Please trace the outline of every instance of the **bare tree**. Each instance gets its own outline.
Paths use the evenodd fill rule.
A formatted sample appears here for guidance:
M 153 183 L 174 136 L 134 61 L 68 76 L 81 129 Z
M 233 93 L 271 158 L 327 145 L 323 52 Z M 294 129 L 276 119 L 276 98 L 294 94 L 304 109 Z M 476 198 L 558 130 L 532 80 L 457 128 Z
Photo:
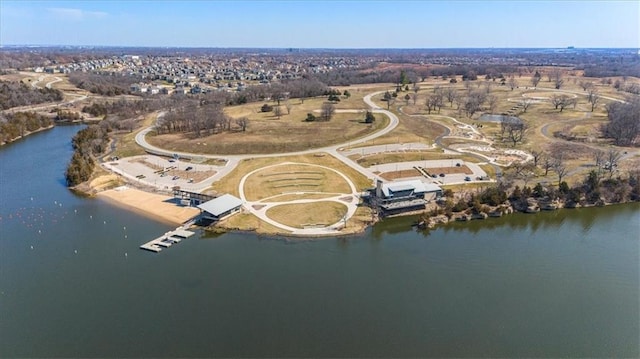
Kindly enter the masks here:
M 553 81 L 555 89 L 560 89 L 562 86 L 564 82 L 562 70 L 556 69 L 550 73 L 550 79 Z
M 512 142 L 514 147 L 515 147 L 517 143 L 523 141 L 527 127 L 525 123 L 513 121 L 505 118 L 501 121 L 501 129 L 504 136 Z
M 418 95 L 419 94 L 415 93 L 412 95 L 413 105 L 416 105 L 417 100 L 418 96 Z
M 560 107 L 561 108 L 560 112 L 562 112 L 562 111 L 565 107 L 572 106 L 573 109 L 576 109 L 578 101 L 579 100 L 575 97 L 569 97 L 566 101 L 566 102 L 562 103 L 565 105 Z
M 587 89 L 588 94 L 587 99 L 588 97 L 588 101 L 591 105 L 591 112 L 593 112 L 597 106 L 598 103 L 600 99 L 600 96 L 598 92 L 598 89 L 594 87 L 591 87 Z
M 235 120 L 236 124 L 240 127 L 242 132 L 245 132 L 248 126 L 249 122 L 248 118 L 244 117 L 240 118 Z
M 571 105 L 575 106 L 577 103 L 576 98 L 573 98 L 563 94 L 562 95 L 554 94 L 551 99 L 551 103 L 554 105 L 555 109 L 559 108 L 561 113 L 566 107 L 567 107 Z
M 324 102 L 321 108 L 321 117 L 322 121 L 330 121 L 335 112 L 335 107 L 333 103 L 329 102 Z
M 603 167 L 606 154 L 604 151 L 600 150 L 595 150 L 593 154 L 594 156 L 595 166 L 599 169 L 601 169 Z
M 535 173 L 534 172 L 534 168 L 533 164 L 529 162 L 525 163 L 519 162 L 515 162 L 511 164 L 510 168 L 513 172 L 513 178 L 521 180 L 524 182 L 524 187 L 526 187 L 530 179 L 534 177 Z
M 587 81 L 580 81 L 579 84 L 583 89 L 585 91 L 594 87 L 594 86 L 593 82 Z
M 547 176 L 549 171 L 552 167 L 553 163 L 553 159 L 549 154 L 545 154 L 542 159 L 542 164 L 544 171 L 545 169 L 545 174 L 543 175 Z
M 533 76 L 532 75 L 531 82 L 534 88 L 537 88 L 537 86 L 541 79 L 542 77 L 541 75 L 537 70 Z
M 542 150 L 531 150 L 530 152 L 533 158 L 534 167 L 535 166 L 537 166 L 539 161 L 540 161 L 544 153 Z
M 279 119 L 281 118 L 282 114 L 282 110 L 280 106 L 278 105 L 277 105 L 273 107 L 273 112 L 275 116 Z
M 530 107 L 533 102 L 532 98 L 524 97 L 518 103 L 525 113 L 526 113 L 527 109 Z
M 122 121 L 121 122 L 122 127 L 130 132 L 132 132 L 135 127 L 136 123 L 136 120 L 132 118 L 128 118 L 130 119 L 125 119 Z
M 633 145 L 640 134 L 640 98 L 636 97 L 629 97 L 625 103 L 613 102 L 607 105 L 608 119 L 610 121 L 602 126 L 602 131 L 604 136 L 613 139 L 616 145 L 623 146 Z
M 271 89 L 271 96 L 272 100 L 277 102 L 277 106 L 279 107 L 282 101 L 288 98 L 288 93 L 285 88 L 283 84 L 275 83 L 277 84 L 272 84 Z
M 512 91 L 518 86 L 517 80 L 516 80 L 514 76 L 510 76 L 507 82 L 507 84 Z
M 444 93 L 447 99 L 450 103 L 450 107 L 452 107 L 458 96 L 457 91 L 455 88 L 451 87 L 448 87 L 444 89 Z
M 432 97 L 433 104 L 435 108 L 437 108 L 439 114 L 444 103 L 444 93 L 442 89 L 443 88 L 437 87 L 439 88 L 435 89 L 434 94 L 430 97 Z
M 551 100 L 552 106 L 553 104 L 556 110 L 564 100 L 565 95 L 554 94 L 555 95 L 552 95 Z
M 287 111 L 287 115 L 290 115 L 290 112 L 293 106 L 292 106 L 291 102 L 287 99 L 285 102 L 285 107 Z
M 481 110 L 481 105 L 477 97 L 472 96 L 468 96 L 464 101 L 463 107 L 465 114 L 466 112 L 467 117 L 471 118 L 475 113 Z
M 428 95 L 425 101 L 426 108 L 428 112 L 430 115 L 432 110 L 435 111 L 435 107 L 434 102 L 433 95 Z
M 611 178 L 615 169 L 618 165 L 618 162 L 622 156 L 620 152 L 621 151 L 619 151 L 615 149 L 610 149 L 607 152 L 606 158 L 605 169 L 607 169 L 609 173 L 609 178 Z
M 554 171 L 558 176 L 558 185 L 562 184 L 562 180 L 567 173 L 567 167 L 563 157 L 563 153 L 554 153 L 551 162 L 552 160 L 551 166 Z
M 489 111 L 493 114 L 495 113 L 497 109 L 498 103 L 499 102 L 497 97 L 493 95 L 489 95 L 488 97 L 487 95 L 487 103 Z

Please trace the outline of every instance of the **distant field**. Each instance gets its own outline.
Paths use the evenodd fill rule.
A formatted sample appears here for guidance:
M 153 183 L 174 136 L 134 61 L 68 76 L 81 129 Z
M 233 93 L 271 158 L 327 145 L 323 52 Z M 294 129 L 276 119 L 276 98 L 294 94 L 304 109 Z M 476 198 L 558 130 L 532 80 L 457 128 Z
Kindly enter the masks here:
M 288 116 L 283 102 L 281 106 L 284 114 L 278 118 L 272 112 L 264 113 L 259 111 L 262 103 L 230 107 L 224 111 L 233 118 L 248 117 L 249 125 L 245 132 L 237 131 L 225 132 L 201 138 L 193 138 L 180 134 L 168 134 L 157 136 L 148 136 L 148 140 L 151 144 L 172 150 L 208 154 L 282 153 L 305 150 L 332 145 L 363 137 L 385 127 L 388 123 L 388 117 L 381 115 L 376 115 L 377 120 L 372 124 L 364 124 L 364 104 L 354 110 L 362 110 L 362 113 L 335 113 L 332 119 L 326 122 L 319 121 L 311 122 L 304 121 L 308 113 L 318 116 L 324 99 L 307 99 L 303 104 L 298 100 L 292 100 L 291 112 Z M 336 109 L 343 105 L 337 104 Z

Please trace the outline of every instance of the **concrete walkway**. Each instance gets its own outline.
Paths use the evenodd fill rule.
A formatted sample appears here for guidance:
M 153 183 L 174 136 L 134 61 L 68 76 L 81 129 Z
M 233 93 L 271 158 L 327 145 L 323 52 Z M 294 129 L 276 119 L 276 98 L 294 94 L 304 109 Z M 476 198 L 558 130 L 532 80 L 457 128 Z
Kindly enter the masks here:
M 353 182 L 344 174 L 332 168 L 315 164 L 287 162 L 262 167 L 254 170 L 244 175 L 240 181 L 239 188 L 239 193 L 240 197 L 245 204 L 244 208 L 263 221 L 296 235 L 306 235 L 308 236 L 338 234 L 344 223 L 356 213 L 359 194 Z M 266 169 L 286 165 L 296 165 L 316 167 L 331 171 L 342 177 L 350 187 L 351 193 L 338 194 L 331 197 L 319 199 L 302 199 L 285 202 L 270 202 L 268 198 L 256 201 L 249 201 L 246 196 L 244 188 L 247 179 L 256 173 Z M 347 212 L 342 220 L 327 226 L 316 228 L 306 228 L 302 229 L 289 226 L 276 221 L 268 216 L 266 213 L 270 208 L 281 205 L 305 203 L 325 202 L 326 201 L 331 201 L 347 206 Z M 350 196 L 352 200 L 347 202 L 341 199 Z M 297 194 L 304 194 L 307 192 L 294 192 Z M 287 194 L 283 192 L 281 195 Z

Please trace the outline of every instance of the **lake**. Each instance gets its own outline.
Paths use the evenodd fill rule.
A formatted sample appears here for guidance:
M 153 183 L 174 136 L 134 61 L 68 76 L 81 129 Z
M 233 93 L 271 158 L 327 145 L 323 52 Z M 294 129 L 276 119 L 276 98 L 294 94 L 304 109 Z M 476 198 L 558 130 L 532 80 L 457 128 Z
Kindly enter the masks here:
M 359 236 L 308 241 L 290 240 L 241 233 L 207 236 L 201 233 L 157 254 L 139 250 L 140 245 L 173 228 L 166 224 L 122 210 L 104 201 L 75 195 L 64 187 L 64 171 L 71 154 L 70 139 L 79 128 L 64 125 L 0 148 L 0 357 L 250 357 L 254 356 L 377 357 L 640 357 L 640 266 L 640 204 L 557 211 L 453 224 L 424 233 L 411 228 L 412 218 L 387 219 Z

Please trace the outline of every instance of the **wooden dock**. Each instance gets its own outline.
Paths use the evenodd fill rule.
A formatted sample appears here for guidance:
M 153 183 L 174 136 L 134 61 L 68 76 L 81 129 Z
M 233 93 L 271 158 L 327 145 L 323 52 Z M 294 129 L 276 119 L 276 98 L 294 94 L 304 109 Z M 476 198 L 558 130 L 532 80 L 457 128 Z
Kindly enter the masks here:
M 164 248 L 168 248 L 174 244 L 178 243 L 187 238 L 195 234 L 194 232 L 186 230 L 181 226 L 177 228 L 173 231 L 167 232 L 161 236 L 140 246 L 140 248 L 146 250 L 154 252 L 160 252 Z

